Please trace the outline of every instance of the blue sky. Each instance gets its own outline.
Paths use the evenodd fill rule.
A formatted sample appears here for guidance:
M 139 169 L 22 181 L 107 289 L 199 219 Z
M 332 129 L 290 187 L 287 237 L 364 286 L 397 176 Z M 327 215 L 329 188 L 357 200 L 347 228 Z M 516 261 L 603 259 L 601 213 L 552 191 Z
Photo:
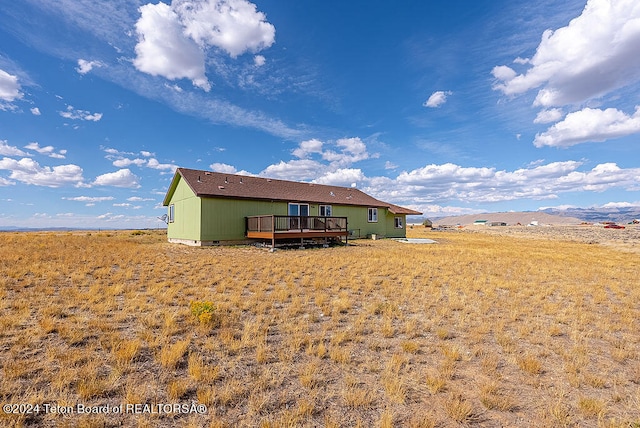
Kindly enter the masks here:
M 382 200 L 417 209 L 431 217 L 491 211 L 536 210 L 542 207 L 607 207 L 640 205 L 640 4 L 633 0 L 399 2 L 359 1 L 299 2 L 228 0 L 175 0 L 170 3 L 123 0 L 25 0 L 0 4 L 0 226 L 44 227 L 53 226 L 132 228 L 161 226 L 162 200 L 176 166 L 357 187 Z

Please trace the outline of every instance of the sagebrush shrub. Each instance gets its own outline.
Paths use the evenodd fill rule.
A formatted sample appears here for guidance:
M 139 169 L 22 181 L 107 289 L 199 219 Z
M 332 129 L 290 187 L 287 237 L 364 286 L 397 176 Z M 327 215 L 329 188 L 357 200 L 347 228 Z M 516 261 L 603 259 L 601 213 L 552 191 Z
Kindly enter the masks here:
M 192 315 L 196 317 L 199 320 L 200 324 L 209 324 L 213 323 L 216 307 L 212 302 L 208 301 L 192 301 L 190 304 L 190 308 Z

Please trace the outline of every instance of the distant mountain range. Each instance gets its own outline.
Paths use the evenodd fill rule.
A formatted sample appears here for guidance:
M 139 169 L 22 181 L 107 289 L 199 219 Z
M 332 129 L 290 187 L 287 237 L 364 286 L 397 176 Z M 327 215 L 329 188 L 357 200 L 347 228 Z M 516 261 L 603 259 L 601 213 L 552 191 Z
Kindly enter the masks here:
M 46 227 L 36 228 L 9 226 L 0 226 L 0 232 L 37 232 L 46 231 L 59 232 L 82 231 L 94 231 L 117 230 L 154 230 L 147 228 L 106 228 L 102 227 L 100 228 L 92 227 L 94 228 L 88 227 L 77 228 L 69 227 Z
M 477 221 L 484 221 L 488 224 L 494 222 L 506 223 L 508 225 L 527 225 L 532 223 L 541 225 L 550 224 L 556 225 L 563 224 L 580 224 L 583 220 L 574 217 L 554 215 L 538 211 L 533 211 L 529 212 L 501 212 L 474 214 L 448 217 L 433 219 L 433 224 L 441 226 L 466 225 L 470 225 Z
M 631 206 L 629 207 L 617 207 L 595 208 L 566 208 L 562 209 L 554 208 L 549 208 L 538 211 L 541 212 L 566 217 L 575 217 L 587 222 L 598 222 L 611 221 L 619 223 L 628 223 L 635 219 L 640 219 L 640 206 Z
M 67 231 L 80 230 L 84 230 L 84 229 L 65 227 L 36 228 L 20 227 L 12 226 L 0 226 L 0 231 L 11 232 L 17 232 L 40 231 Z
M 437 225 L 464 225 L 473 224 L 476 220 L 501 221 L 510 224 L 528 224 L 533 221 L 543 224 L 578 224 L 582 222 L 598 223 L 603 222 L 614 222 L 622 224 L 628 223 L 635 219 L 640 219 L 640 205 L 630 207 L 579 208 L 548 208 L 535 211 L 513 212 L 500 212 L 484 213 L 445 217 L 433 217 L 428 219 Z M 420 224 L 426 217 L 411 219 L 411 223 Z

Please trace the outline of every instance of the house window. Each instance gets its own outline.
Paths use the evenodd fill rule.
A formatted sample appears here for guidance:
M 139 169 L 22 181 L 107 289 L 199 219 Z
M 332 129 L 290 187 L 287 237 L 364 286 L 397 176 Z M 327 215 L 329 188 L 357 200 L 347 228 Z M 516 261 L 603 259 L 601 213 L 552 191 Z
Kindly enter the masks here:
M 169 223 L 173 223 L 175 220 L 175 208 L 174 204 L 169 205 L 168 220 Z
M 377 222 L 378 220 L 378 209 L 376 208 L 368 208 L 368 222 Z
M 295 203 L 289 203 L 288 208 L 288 215 L 291 216 L 309 216 L 309 204 Z
M 309 229 L 309 219 L 307 218 L 309 215 L 309 204 L 297 203 L 288 203 L 288 215 L 292 217 L 289 218 L 289 229 Z
M 330 205 L 320 205 L 319 208 L 319 215 L 322 216 L 328 216 L 326 217 L 332 216 L 332 206 Z
M 394 227 L 397 228 L 402 229 L 403 227 L 403 221 L 402 217 L 394 217 Z

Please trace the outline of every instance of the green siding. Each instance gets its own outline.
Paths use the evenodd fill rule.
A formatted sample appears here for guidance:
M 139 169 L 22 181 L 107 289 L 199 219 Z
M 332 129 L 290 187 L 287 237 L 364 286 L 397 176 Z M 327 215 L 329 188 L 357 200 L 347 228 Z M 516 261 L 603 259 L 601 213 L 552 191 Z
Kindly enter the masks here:
M 214 198 L 202 198 L 202 240 L 207 241 L 211 240 L 216 241 L 237 240 L 241 240 L 245 238 L 245 227 L 246 229 L 245 217 L 256 215 L 287 215 L 287 203 L 283 202 Z
M 406 215 L 396 214 L 391 213 L 387 209 L 387 213 L 385 217 L 385 220 L 387 232 L 385 236 L 391 238 L 406 238 Z M 403 228 L 395 228 L 395 217 L 402 217 L 402 222 Z
M 365 237 L 371 233 L 375 233 L 380 235 L 384 235 L 384 225 L 379 223 L 368 223 L 368 207 L 352 206 L 346 206 L 332 205 L 332 215 L 339 217 L 347 217 L 348 225 L 348 230 L 354 231 L 355 237 Z M 380 207 L 379 212 L 383 210 Z
M 174 222 L 168 223 L 168 239 L 182 239 L 198 241 L 201 235 L 201 198 L 198 198 L 182 178 L 180 178 L 169 203 L 174 205 Z

